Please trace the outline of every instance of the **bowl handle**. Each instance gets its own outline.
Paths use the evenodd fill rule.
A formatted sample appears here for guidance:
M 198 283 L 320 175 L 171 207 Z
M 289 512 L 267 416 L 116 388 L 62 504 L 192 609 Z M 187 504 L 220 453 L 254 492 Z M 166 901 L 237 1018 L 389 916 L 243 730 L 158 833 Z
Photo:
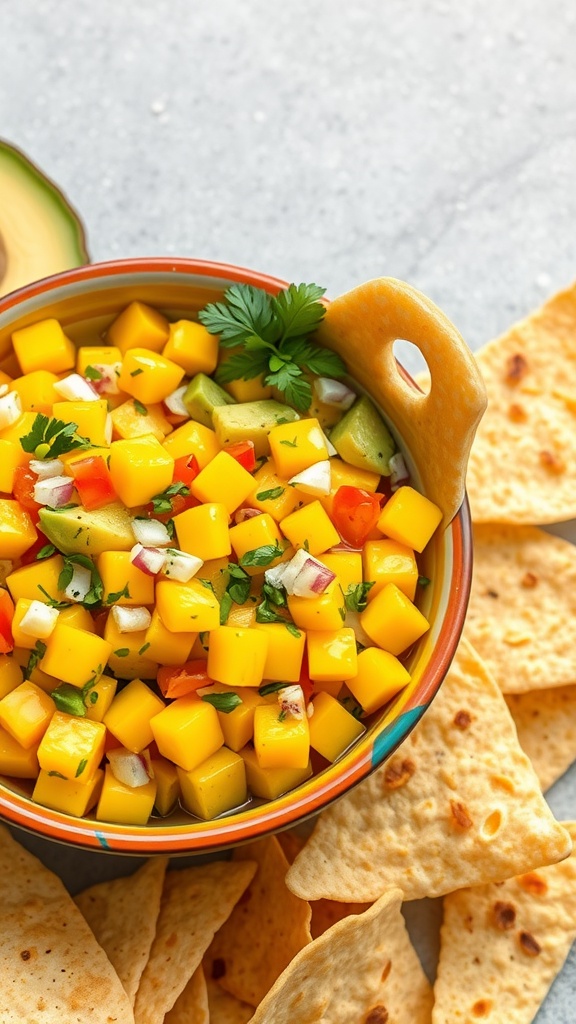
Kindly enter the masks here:
M 351 375 L 375 398 L 416 465 L 426 495 L 441 508 L 446 526 L 459 509 L 464 497 L 467 462 L 474 435 L 487 403 L 485 387 L 472 353 L 448 318 L 426 297 L 406 283 L 390 278 L 380 278 L 368 282 L 330 302 L 318 335 L 319 340 L 339 353 L 347 364 Z M 430 375 L 430 391 L 424 395 L 396 361 L 392 347 L 397 339 L 409 341 L 418 347 L 426 361 Z

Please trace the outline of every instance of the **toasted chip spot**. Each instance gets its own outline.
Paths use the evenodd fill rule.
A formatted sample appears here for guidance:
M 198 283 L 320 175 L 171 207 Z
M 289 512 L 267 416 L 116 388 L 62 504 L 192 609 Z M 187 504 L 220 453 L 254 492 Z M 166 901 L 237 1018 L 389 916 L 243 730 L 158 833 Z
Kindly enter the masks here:
M 494 905 L 493 910 L 493 922 L 496 928 L 503 931 L 511 929 L 514 925 L 516 918 L 516 911 L 513 904 L 501 901 L 497 901 Z
M 511 403 L 508 409 L 508 418 L 514 422 L 525 422 L 528 417 L 526 410 L 518 403 Z
M 510 646 L 520 646 L 528 642 L 532 639 L 532 635 L 528 631 L 508 630 L 502 637 L 504 643 Z
M 533 572 L 527 571 L 522 578 L 521 583 L 522 587 L 530 589 L 535 587 L 538 582 L 538 578 Z
M 25 961 L 29 960 L 31 956 L 31 954 L 29 950 L 22 950 L 20 954 L 22 960 Z
M 412 760 L 407 758 L 400 761 L 392 762 L 386 769 L 384 775 L 384 784 L 385 788 L 393 790 L 400 788 L 407 783 L 416 770 L 416 766 Z
M 468 829 L 473 825 L 473 821 L 464 805 L 460 801 L 450 800 L 450 806 L 453 823 L 462 829 Z
M 490 781 L 493 786 L 511 794 L 515 792 L 515 786 L 513 781 L 508 776 L 502 775 L 494 775 L 490 777 Z
M 476 1017 L 480 1018 L 485 1017 L 491 1012 L 492 1008 L 492 1002 L 493 1001 L 489 1000 L 482 999 L 477 1001 L 472 1007 L 472 1014 Z
M 518 879 L 519 884 L 528 892 L 536 896 L 544 896 L 548 890 L 548 884 L 542 877 L 535 872 L 529 872 Z
M 456 714 L 454 718 L 454 725 L 458 728 L 462 730 L 468 729 L 472 721 L 472 716 L 468 711 L 464 710 L 459 710 Z
M 496 599 L 499 597 L 499 593 L 492 589 L 487 589 L 485 593 L 485 595 L 491 598 Z
M 382 983 L 386 981 L 390 973 L 392 964 L 389 959 L 384 966 L 382 973 L 381 980 Z
M 524 356 L 520 353 L 516 353 L 507 359 L 506 363 L 505 382 L 511 386 L 514 386 L 520 382 L 528 372 L 528 363 Z
M 481 833 L 484 838 L 492 839 L 499 831 L 502 825 L 502 813 L 499 809 L 495 810 L 485 819 L 481 828 Z
M 539 461 L 543 468 L 544 468 L 554 475 L 560 475 L 564 473 L 566 469 L 565 462 L 556 454 L 548 450 L 543 450 L 539 452 Z
M 533 957 L 535 957 L 539 955 L 541 951 L 541 947 L 535 938 L 529 932 L 521 931 L 518 937 L 521 948 L 526 955 Z
M 365 1024 L 387 1024 L 389 1017 L 388 1010 L 381 1004 L 371 1009 L 365 1019 Z

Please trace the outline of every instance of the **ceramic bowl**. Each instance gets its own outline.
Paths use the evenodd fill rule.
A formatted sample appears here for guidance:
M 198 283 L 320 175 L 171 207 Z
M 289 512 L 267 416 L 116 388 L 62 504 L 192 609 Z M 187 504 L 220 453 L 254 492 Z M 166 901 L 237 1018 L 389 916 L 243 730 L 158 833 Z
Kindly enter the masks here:
M 430 632 L 414 647 L 407 664 L 412 674 L 411 683 L 391 704 L 371 717 L 365 736 L 333 765 L 326 767 L 292 792 L 266 803 L 256 803 L 212 821 L 200 821 L 179 810 L 167 818 L 154 818 L 144 827 L 98 822 L 90 817 L 79 819 L 43 807 L 30 800 L 31 787 L 23 781 L 0 777 L 0 816 L 10 823 L 55 840 L 85 848 L 131 854 L 207 852 L 226 848 L 293 825 L 316 813 L 352 787 L 385 761 L 414 727 L 438 691 L 455 652 L 464 621 L 471 579 L 471 528 L 466 501 L 445 531 L 437 531 L 425 554 L 424 572 L 433 582 L 424 590 L 420 607 L 431 623 Z M 202 306 L 218 297 L 233 282 L 247 282 L 273 293 L 285 286 L 285 282 L 258 272 L 227 265 L 187 259 L 133 259 L 97 265 L 90 265 L 42 280 L 7 296 L 0 303 L 0 360 L 8 349 L 11 331 L 44 318 L 55 317 L 62 323 L 67 334 L 80 344 L 94 342 L 119 311 L 136 298 L 162 310 L 172 319 L 193 316 Z M 417 487 L 420 476 L 403 446 Z M 380 405 L 380 395 L 372 392 L 372 399 Z

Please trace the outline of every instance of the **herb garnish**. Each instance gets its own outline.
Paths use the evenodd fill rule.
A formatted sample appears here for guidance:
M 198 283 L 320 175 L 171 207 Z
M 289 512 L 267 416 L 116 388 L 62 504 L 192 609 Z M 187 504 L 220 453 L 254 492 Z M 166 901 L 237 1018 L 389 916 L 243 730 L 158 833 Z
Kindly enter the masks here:
M 366 608 L 367 604 L 367 594 L 374 585 L 374 581 L 367 581 L 356 585 L 352 584 L 347 588 L 345 596 L 345 607 L 351 611 L 360 612 Z
M 20 438 L 20 443 L 24 451 L 34 454 L 36 459 L 54 459 L 75 449 L 91 447 L 91 441 L 87 438 L 77 434 L 78 427 L 77 423 L 69 423 L 38 413 L 34 419 L 30 432 Z
M 50 595 L 42 585 L 38 584 L 37 583 L 37 587 L 46 599 L 45 603 L 50 607 L 58 609 L 66 608 L 71 606 L 71 602 L 67 601 L 59 601 L 56 599 L 51 597 Z
M 77 553 L 64 555 L 64 567 L 61 572 L 58 579 L 58 588 L 64 592 L 71 582 L 74 574 L 74 565 L 78 565 L 87 569 L 91 575 L 91 587 L 83 599 L 77 603 L 90 607 L 100 603 L 103 596 L 103 582 L 94 562 L 88 556 Z
M 105 604 L 108 605 L 114 604 L 122 598 L 131 599 L 128 582 L 121 591 L 115 592 L 110 593 L 105 600 Z
M 95 381 L 103 379 L 103 373 L 93 366 L 89 365 L 85 368 L 83 376 L 89 380 Z
M 151 498 L 154 513 L 168 513 L 172 512 L 172 498 L 178 495 L 184 496 L 188 496 L 190 492 L 189 488 L 184 484 L 180 482 L 175 482 L 162 492 Z
M 264 545 L 246 552 L 239 560 L 239 566 L 258 567 L 268 566 L 273 561 L 284 553 L 284 548 L 277 543 L 273 544 Z
M 225 693 L 203 694 L 201 697 L 202 700 L 213 705 L 217 710 L 227 714 L 231 712 L 243 702 L 237 693 L 233 692 L 231 693 Z
M 420 575 L 419 574 L 417 582 L 419 586 L 426 587 L 431 583 L 431 579 L 427 577 Z
M 146 406 L 137 399 L 133 399 L 133 404 L 135 409 L 140 415 L 145 416 L 148 414 L 148 410 Z
M 56 553 L 56 547 L 52 544 L 47 544 L 42 547 L 36 554 L 36 560 L 42 560 L 50 557 Z
M 40 661 L 44 656 L 47 649 L 47 645 L 38 639 L 33 649 L 31 650 L 27 664 L 23 674 L 24 680 L 28 680 Z
M 260 501 L 271 500 L 275 499 L 281 496 L 284 492 L 286 488 L 280 486 L 273 488 L 260 492 L 256 493 L 256 499 Z

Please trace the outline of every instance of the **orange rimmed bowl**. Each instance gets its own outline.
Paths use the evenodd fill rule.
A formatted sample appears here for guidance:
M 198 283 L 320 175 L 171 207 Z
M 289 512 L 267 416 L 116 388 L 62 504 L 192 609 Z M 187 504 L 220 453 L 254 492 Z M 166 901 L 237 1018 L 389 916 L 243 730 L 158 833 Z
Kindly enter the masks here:
M 167 818 L 153 818 L 147 826 L 108 824 L 89 818 L 78 819 L 32 802 L 26 782 L 0 776 L 0 818 L 48 838 L 79 847 L 129 854 L 180 854 L 221 850 L 295 824 L 320 810 L 365 777 L 393 753 L 422 716 L 438 690 L 454 656 L 464 622 L 471 581 L 472 550 L 470 517 L 466 500 L 444 531 L 438 531 L 426 550 L 423 570 L 432 581 L 423 594 L 420 607 L 431 623 L 431 629 L 413 649 L 407 663 L 412 676 L 410 684 L 382 712 L 373 714 L 365 735 L 335 763 L 316 774 L 293 791 L 272 801 L 254 804 L 211 821 L 201 821 L 179 810 Z M 158 308 L 172 319 L 193 316 L 234 282 L 248 283 L 274 294 L 287 283 L 256 271 L 194 259 L 128 259 L 86 266 L 48 278 L 6 296 L 0 303 L 0 360 L 8 349 L 12 331 L 47 317 L 55 317 L 77 344 L 95 343 L 106 327 L 129 302 L 137 299 Z M 404 438 L 390 423 L 408 463 L 416 486 L 421 485 L 421 475 Z M 386 410 L 377 389 L 366 388 L 386 416 Z M 345 355 L 353 379 L 355 369 Z

